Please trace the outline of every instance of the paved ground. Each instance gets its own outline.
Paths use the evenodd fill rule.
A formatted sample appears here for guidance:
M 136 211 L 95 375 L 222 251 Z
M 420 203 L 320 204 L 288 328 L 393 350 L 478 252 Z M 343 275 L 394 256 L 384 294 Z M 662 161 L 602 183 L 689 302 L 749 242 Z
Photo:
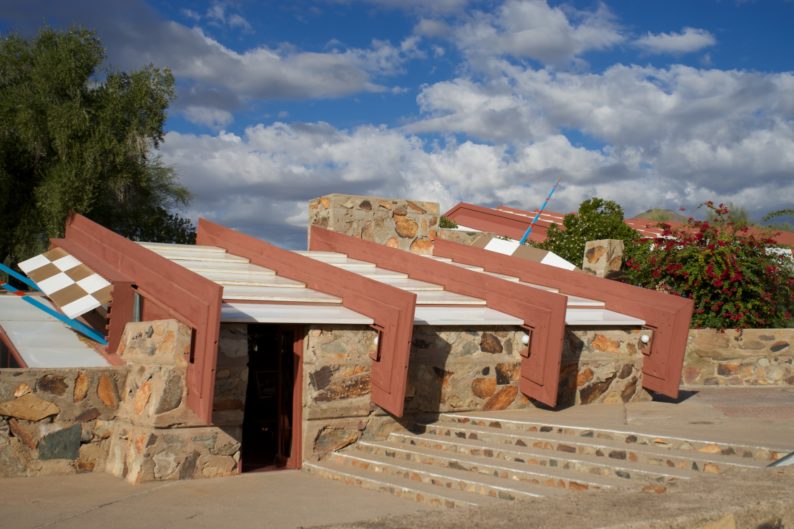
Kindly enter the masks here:
M 790 490 L 794 489 L 794 466 L 784 472 L 706 476 L 702 483 L 687 483 L 662 495 L 642 493 L 597 495 L 581 493 L 557 504 L 550 500 L 513 504 L 466 513 L 433 512 L 415 503 L 386 494 L 350 487 L 295 471 L 249 474 L 233 478 L 149 484 L 133 486 L 103 473 L 72 476 L 0 480 L 0 529 L 60 528 L 65 529 L 166 527 L 171 528 L 250 528 L 287 529 L 330 524 L 341 527 L 396 528 L 453 527 L 601 527 L 673 512 L 694 513 L 707 508 L 711 514 L 749 504 L 763 517 L 794 504 Z M 794 449 L 794 388 L 740 389 L 702 389 L 677 403 L 649 402 L 620 405 L 594 405 L 555 412 L 532 410 L 499 413 L 543 417 L 554 423 L 567 422 L 619 429 L 637 429 L 693 438 L 720 440 Z M 794 527 L 793 521 L 768 527 Z M 689 519 L 680 527 L 692 527 Z M 743 527 L 738 521 L 728 527 Z

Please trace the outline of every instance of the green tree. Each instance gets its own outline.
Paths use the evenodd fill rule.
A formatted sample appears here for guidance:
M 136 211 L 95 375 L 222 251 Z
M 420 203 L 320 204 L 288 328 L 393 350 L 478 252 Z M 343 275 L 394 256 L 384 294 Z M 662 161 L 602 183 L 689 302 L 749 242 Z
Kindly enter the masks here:
M 135 72 L 99 71 L 105 51 L 93 32 L 81 28 L 62 32 L 44 28 L 31 41 L 12 35 L 0 37 L 0 259 L 6 263 L 21 260 L 45 248 L 48 237 L 61 236 L 68 212 L 78 212 L 128 237 L 145 236 L 151 240 L 190 240 L 194 233 L 192 224 L 174 213 L 174 208 L 188 203 L 189 193 L 178 182 L 172 169 L 165 167 L 154 153 L 162 141 L 166 110 L 174 95 L 174 79 L 170 72 L 149 66 Z
M 620 205 L 613 201 L 601 199 L 596 197 L 583 201 L 580 206 L 577 214 L 569 214 L 564 217 L 562 228 L 553 223 L 548 230 L 546 240 L 536 246 L 553 252 L 581 268 L 586 241 L 608 239 L 619 239 L 624 241 L 627 255 L 632 253 L 635 240 L 639 238 L 639 234 L 634 230 L 624 223 L 624 212 Z

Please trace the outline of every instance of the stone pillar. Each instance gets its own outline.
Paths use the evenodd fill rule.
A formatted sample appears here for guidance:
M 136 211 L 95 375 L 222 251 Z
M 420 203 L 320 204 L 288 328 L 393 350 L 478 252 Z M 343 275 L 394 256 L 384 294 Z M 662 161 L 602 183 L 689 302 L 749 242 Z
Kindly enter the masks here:
M 624 244 L 622 240 L 597 240 L 586 242 L 585 247 L 582 270 L 586 272 L 601 277 L 606 277 L 610 274 L 620 271 L 624 249 Z
M 109 473 L 133 483 L 230 475 L 236 473 L 238 468 L 240 443 L 218 427 L 204 425 L 187 406 L 187 360 L 191 345 L 191 329 L 175 320 L 160 320 L 147 322 L 128 323 L 122 336 L 118 352 L 127 364 L 129 371 L 121 396 L 116 420 L 112 431 L 106 469 Z
M 420 254 L 432 254 L 432 246 L 438 230 L 439 216 L 439 204 L 432 202 L 421 202 L 402 199 L 390 199 L 377 197 L 331 194 L 309 201 L 309 226 L 314 225 L 348 235 Z

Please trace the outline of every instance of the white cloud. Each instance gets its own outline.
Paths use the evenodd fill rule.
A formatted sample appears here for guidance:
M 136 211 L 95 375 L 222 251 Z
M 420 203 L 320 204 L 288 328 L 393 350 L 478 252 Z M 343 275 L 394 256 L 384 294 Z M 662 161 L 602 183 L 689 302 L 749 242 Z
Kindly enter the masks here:
M 191 105 L 184 108 L 183 113 L 186 119 L 194 123 L 203 125 L 216 130 L 220 130 L 227 126 L 233 121 L 233 117 L 231 113 L 227 111 L 215 108 L 200 106 L 195 106 Z
M 647 52 L 657 54 L 683 54 L 695 52 L 716 45 L 716 39 L 708 30 L 686 27 L 679 33 L 665 33 L 653 34 L 649 33 L 642 37 L 634 41 L 635 45 Z
M 360 2 L 391 9 L 400 9 L 422 13 L 445 14 L 460 12 L 464 10 L 472 0 L 357 0 Z M 343 2 L 354 1 L 352 0 L 336 0 Z
M 237 29 L 248 32 L 252 32 L 253 28 L 247 20 L 237 13 L 227 13 L 228 4 L 220 2 L 214 2 L 208 9 L 204 18 L 212 24 L 220 26 L 226 26 L 232 29 Z
M 475 62 L 483 58 L 498 56 L 509 56 L 522 59 L 533 59 L 542 63 L 566 63 L 588 51 L 608 49 L 622 42 L 624 38 L 609 11 L 602 3 L 596 11 L 574 11 L 548 5 L 547 0 L 508 0 L 493 12 L 474 12 L 466 22 L 456 28 L 454 39 L 457 45 Z

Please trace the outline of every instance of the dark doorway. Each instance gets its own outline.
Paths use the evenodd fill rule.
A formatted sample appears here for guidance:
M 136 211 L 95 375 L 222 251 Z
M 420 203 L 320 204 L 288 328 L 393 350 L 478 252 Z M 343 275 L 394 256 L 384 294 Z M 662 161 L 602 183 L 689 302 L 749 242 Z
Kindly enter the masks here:
M 242 472 L 300 467 L 300 391 L 301 345 L 297 328 L 278 325 L 257 324 L 248 326 L 249 372 L 243 426 L 242 453 Z

